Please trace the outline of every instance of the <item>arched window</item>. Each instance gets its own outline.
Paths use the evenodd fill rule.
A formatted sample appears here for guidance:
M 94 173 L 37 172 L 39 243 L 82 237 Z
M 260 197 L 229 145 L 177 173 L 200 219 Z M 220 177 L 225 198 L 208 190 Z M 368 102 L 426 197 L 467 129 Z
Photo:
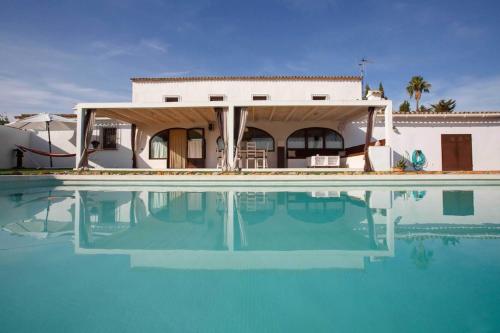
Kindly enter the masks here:
M 186 158 L 190 160 L 200 160 L 205 158 L 205 149 L 204 128 L 191 128 L 189 129 L 179 129 L 186 131 L 187 145 L 187 154 Z M 169 135 L 172 129 L 165 129 L 157 133 L 151 137 L 149 148 L 149 159 L 168 159 L 169 149 Z
M 288 158 L 296 158 L 301 159 L 318 154 L 331 155 L 337 154 L 344 149 L 344 141 L 342 136 L 337 132 L 331 129 L 325 128 L 304 128 L 296 131 L 289 136 L 287 140 L 287 154 Z
M 263 130 L 257 128 L 251 127 L 246 127 L 244 135 L 242 141 L 243 145 L 247 142 L 255 142 L 257 149 L 263 149 L 269 151 L 274 151 L 275 149 L 274 139 L 270 134 Z M 217 140 L 217 145 L 219 150 L 221 150 L 225 147 L 222 139 L 220 136 Z
M 169 130 L 167 129 L 156 134 L 150 139 L 149 154 L 149 159 L 167 159 L 168 155 L 168 148 Z

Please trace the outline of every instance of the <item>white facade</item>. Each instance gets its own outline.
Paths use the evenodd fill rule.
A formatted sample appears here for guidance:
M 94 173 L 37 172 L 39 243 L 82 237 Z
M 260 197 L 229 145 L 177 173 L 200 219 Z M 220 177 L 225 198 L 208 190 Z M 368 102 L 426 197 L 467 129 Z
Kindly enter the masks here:
M 132 103 L 156 103 L 163 102 L 166 96 L 178 96 L 183 103 L 205 103 L 210 101 L 210 96 L 223 96 L 224 100 L 236 103 L 250 101 L 254 95 L 267 95 L 270 101 L 305 101 L 312 100 L 312 96 L 325 94 L 328 100 L 362 100 L 361 80 L 351 77 L 328 79 L 319 78 L 315 79 L 288 78 L 281 80 L 272 77 L 267 79 L 251 78 L 201 78 L 197 80 L 173 79 L 158 80 L 154 79 L 132 79 Z
M 457 134 L 470 135 L 472 139 L 472 166 L 474 171 L 483 171 L 500 170 L 500 125 L 500 113 L 456 113 L 452 114 L 408 114 L 393 114 L 394 136 L 392 146 L 395 162 L 402 158 L 408 159 L 415 150 L 420 150 L 425 154 L 427 162 L 423 170 L 432 171 L 438 171 L 443 170 L 441 135 L 446 134 Z M 374 135 L 383 138 L 384 131 L 382 118 L 375 128 Z
M 217 140 L 221 134 L 216 125 L 214 108 L 222 108 L 227 111 L 227 133 L 233 133 L 237 124 L 236 108 L 241 107 L 248 109 L 247 128 L 254 128 L 267 132 L 275 143 L 267 152 L 268 168 L 306 168 L 305 158 L 292 156 L 286 140 L 295 132 L 304 129 L 322 128 L 335 131 L 343 138 L 341 168 L 361 170 L 365 164 L 363 151 L 367 136 L 366 127 L 369 109 L 373 108 L 377 113 L 370 142 L 382 142 L 382 147 L 369 147 L 373 167 L 379 171 L 389 170 L 399 159 L 406 159 L 411 170 L 411 153 L 420 149 L 428 160 L 422 170 L 434 171 L 443 170 L 441 134 L 469 134 L 472 139 L 472 159 L 473 171 L 500 170 L 500 146 L 494 143 L 500 142 L 500 113 L 402 114 L 392 112 L 392 102 L 381 98 L 376 92 L 371 93 L 368 99 L 361 99 L 361 77 L 305 76 L 301 77 L 209 77 L 187 78 L 142 78 L 132 79 L 132 103 L 83 103 L 76 106 L 78 122 L 76 131 L 52 131 L 53 152 L 80 153 L 83 148 L 83 120 L 87 110 L 95 110 L 99 120 L 94 130 L 94 137 L 99 137 L 103 127 L 117 128 L 117 149 L 98 150 L 90 156 L 90 168 L 132 168 L 132 151 L 131 124 L 136 125 L 135 154 L 138 168 L 164 169 L 169 167 L 168 158 L 156 159 L 150 157 L 151 138 L 165 129 L 201 129 L 205 138 L 203 168 L 217 168 Z M 47 151 L 47 133 L 43 131 L 29 135 L 29 147 Z M 80 157 L 75 158 L 54 158 L 54 167 L 75 167 Z M 47 167 L 48 158 L 33 156 L 33 163 L 25 158 L 25 165 L 32 167 L 40 166 Z M 232 135 L 228 135 L 228 153 L 231 164 L 236 141 Z
M 129 168 L 131 159 L 130 144 L 130 125 L 125 123 L 103 118 L 97 120 L 94 132 L 94 140 L 102 141 L 102 128 L 116 128 L 117 132 L 116 149 L 99 149 L 90 155 L 90 166 L 96 168 Z M 15 150 L 17 145 L 28 147 L 44 152 L 48 152 L 48 131 L 22 130 L 5 126 L 0 126 L 0 139 L 3 144 L 0 148 L 0 168 L 11 168 L 16 166 L 16 155 Z M 72 154 L 76 152 L 76 133 L 75 129 L 58 130 L 52 129 L 51 131 L 52 153 Z M 23 167 L 28 168 L 49 168 L 49 157 L 31 153 L 25 151 L 23 161 Z M 53 157 L 53 168 L 74 168 L 75 164 L 75 157 Z
M 235 108 L 242 107 L 249 110 L 246 126 L 267 132 L 272 138 L 274 144 L 267 153 L 268 167 L 283 167 L 300 168 L 305 167 L 305 157 L 293 156 L 286 148 L 288 138 L 294 131 L 309 128 L 322 128 L 335 131 L 343 137 L 346 149 L 350 145 L 363 145 L 365 141 L 363 137 L 350 138 L 342 134 L 353 119 L 367 118 L 370 107 L 387 113 L 385 129 L 389 151 L 392 102 L 376 96 L 367 100 L 362 99 L 361 77 L 343 76 L 304 76 L 302 77 L 209 77 L 187 78 L 141 78 L 133 79 L 132 103 L 90 103 L 80 104 L 76 107 L 79 120 L 77 138 L 82 138 L 84 113 L 88 110 L 95 110 L 97 115 L 113 118 L 136 125 L 139 134 L 136 140 L 137 167 L 163 169 L 168 167 L 167 159 L 159 160 L 150 157 L 150 140 L 162 130 L 179 128 L 184 129 L 198 128 L 204 130 L 205 146 L 205 154 L 204 167 L 209 168 L 217 167 L 216 143 L 221 131 L 216 126 L 214 108 L 224 108 L 227 112 L 227 133 L 233 133 L 237 124 Z M 357 157 L 350 156 L 342 159 L 342 167 L 363 168 L 363 161 Z M 227 148 L 231 167 L 235 167 L 232 155 L 236 144 L 234 136 L 228 135 Z M 277 155 L 285 148 L 285 162 Z M 84 146 L 77 143 L 77 151 Z

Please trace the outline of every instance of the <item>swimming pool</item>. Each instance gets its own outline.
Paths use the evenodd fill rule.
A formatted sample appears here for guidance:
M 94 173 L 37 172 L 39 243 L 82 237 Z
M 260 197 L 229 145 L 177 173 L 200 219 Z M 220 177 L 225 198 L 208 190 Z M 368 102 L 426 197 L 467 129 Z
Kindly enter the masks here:
M 500 186 L 398 186 L 242 187 L 133 186 L 129 185 L 97 186 L 43 184 L 29 187 L 14 187 L 0 192 L 0 282 L 0 321 L 3 332 L 154 332 L 471 332 L 499 332 L 500 303 Z

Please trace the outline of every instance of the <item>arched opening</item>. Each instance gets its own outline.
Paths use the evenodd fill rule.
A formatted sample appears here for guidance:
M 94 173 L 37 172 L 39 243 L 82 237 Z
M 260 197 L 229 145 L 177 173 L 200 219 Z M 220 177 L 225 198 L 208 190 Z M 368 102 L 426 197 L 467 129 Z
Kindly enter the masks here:
M 167 160 L 167 168 L 201 168 L 205 167 L 205 137 L 203 128 L 192 128 L 188 129 L 182 128 L 169 128 L 161 131 L 153 135 L 149 142 L 149 159 L 154 160 Z
M 261 129 L 253 127 L 246 127 L 245 130 L 242 141 L 243 146 L 248 142 L 255 142 L 257 149 L 265 150 L 272 153 L 275 149 L 275 145 L 274 138 L 267 132 Z M 222 138 L 218 136 L 217 143 L 218 150 L 222 150 L 224 147 L 224 143 Z
M 310 128 L 306 128 L 300 129 L 292 133 L 287 139 L 287 159 L 304 159 L 310 156 L 313 156 L 317 154 L 322 155 L 337 155 L 344 150 L 344 140 L 341 134 L 331 129 L 325 128 L 314 127 Z

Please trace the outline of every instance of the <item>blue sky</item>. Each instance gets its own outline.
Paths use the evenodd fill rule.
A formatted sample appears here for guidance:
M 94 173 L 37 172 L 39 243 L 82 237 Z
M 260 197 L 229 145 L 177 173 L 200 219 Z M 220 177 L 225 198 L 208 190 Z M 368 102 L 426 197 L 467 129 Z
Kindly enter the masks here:
M 177 1 L 143 0 L 3 1 L 0 13 L 0 113 L 11 115 L 27 112 L 71 112 L 76 102 L 130 101 L 130 77 L 143 76 L 246 75 L 291 74 L 297 75 L 334 74 L 358 75 L 358 60 L 364 56 L 374 61 L 367 68 L 367 80 L 374 87 L 382 80 L 387 94 L 398 105 L 405 97 L 405 85 L 412 75 L 422 75 L 433 84 L 432 93 L 423 97 L 424 105 L 442 98 L 456 98 L 458 110 L 500 110 L 500 3 L 480 0 L 464 2 L 450 1 L 317 0 L 219 1 L 215 0 Z

